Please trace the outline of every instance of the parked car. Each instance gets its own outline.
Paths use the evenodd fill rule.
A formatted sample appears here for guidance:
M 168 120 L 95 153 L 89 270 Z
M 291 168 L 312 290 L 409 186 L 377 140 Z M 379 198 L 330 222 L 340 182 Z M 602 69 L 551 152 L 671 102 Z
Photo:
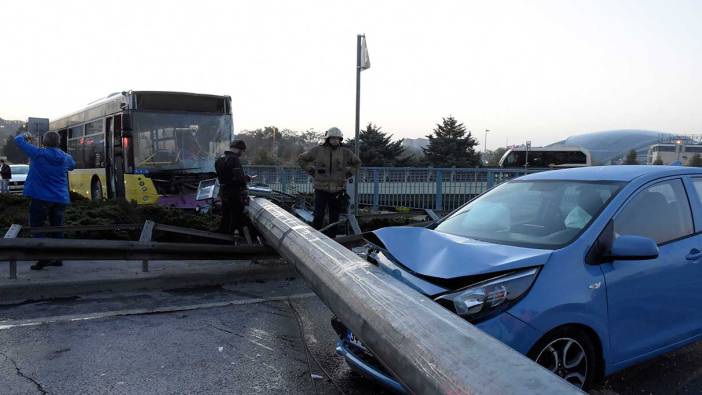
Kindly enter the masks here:
M 10 192 L 15 193 L 21 194 L 23 191 L 24 185 L 29 169 L 29 165 L 21 164 L 14 164 L 10 166 L 12 173 L 12 177 L 9 184 Z
M 702 337 L 702 168 L 655 166 L 603 166 L 550 171 L 528 175 L 503 184 L 480 196 L 429 227 L 393 227 L 380 229 L 366 235 L 368 244 L 361 253 L 371 262 L 491 335 L 577 386 L 586 389 L 603 377 L 642 361 L 684 346 Z M 332 324 L 339 336 L 337 350 L 353 368 L 399 392 L 404 388 L 373 358 L 373 353 L 340 322 L 334 318 Z

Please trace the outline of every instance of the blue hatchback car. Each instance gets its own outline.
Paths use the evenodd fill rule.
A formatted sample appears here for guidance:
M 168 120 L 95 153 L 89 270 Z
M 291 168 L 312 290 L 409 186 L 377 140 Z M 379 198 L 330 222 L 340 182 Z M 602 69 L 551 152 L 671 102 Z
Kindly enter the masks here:
M 389 227 L 366 234 L 369 243 L 361 253 L 370 261 L 498 339 L 577 386 L 586 389 L 602 377 L 652 357 L 681 347 L 701 338 L 702 332 L 702 169 L 664 166 L 603 166 L 550 171 L 525 176 L 503 184 L 478 197 L 430 227 Z M 373 353 L 338 320 L 331 323 L 339 336 L 337 350 L 353 368 L 399 392 L 404 389 L 373 357 Z

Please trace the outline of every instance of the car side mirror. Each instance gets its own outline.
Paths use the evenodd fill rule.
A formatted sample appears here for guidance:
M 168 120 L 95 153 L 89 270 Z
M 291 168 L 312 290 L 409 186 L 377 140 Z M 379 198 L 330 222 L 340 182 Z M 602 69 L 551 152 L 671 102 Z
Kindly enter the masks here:
M 609 256 L 612 260 L 645 260 L 657 258 L 659 255 L 659 250 L 655 241 L 647 237 L 632 235 L 621 235 L 616 237 L 613 241 Z

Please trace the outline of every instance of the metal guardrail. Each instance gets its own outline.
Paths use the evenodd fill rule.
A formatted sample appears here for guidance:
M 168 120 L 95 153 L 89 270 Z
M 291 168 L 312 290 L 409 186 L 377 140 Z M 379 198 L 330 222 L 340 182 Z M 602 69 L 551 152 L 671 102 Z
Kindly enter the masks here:
M 84 225 L 62 226 L 57 227 L 55 226 L 31 227 L 21 227 L 21 232 L 27 232 L 31 234 L 50 233 L 75 232 L 111 231 L 138 230 L 144 225 L 138 224 L 111 224 L 109 225 Z M 20 226 L 16 224 L 12 226 Z
M 501 183 L 526 174 L 523 169 L 484 168 L 413 168 L 363 167 L 359 173 L 359 203 L 377 209 L 381 207 L 404 207 L 418 209 L 432 209 L 439 212 L 452 211 L 470 199 Z M 260 166 L 244 166 L 247 174 L 257 176 L 256 183 L 266 184 L 279 191 L 291 194 L 304 194 L 313 193 L 312 178 L 300 168 L 294 167 Z M 529 173 L 543 171 L 548 169 L 528 169 Z
M 16 239 L 0 239 L 0 261 L 46 259 L 77 260 L 189 260 L 216 259 L 244 259 L 265 256 L 277 256 L 276 252 L 268 247 L 243 245 L 239 246 L 195 243 L 147 242 L 111 240 L 31 238 L 20 238 Z
M 7 261 L 9 265 L 9 279 L 17 279 L 17 261 L 22 260 L 142 260 L 142 272 L 149 272 L 149 260 L 191 260 L 214 259 L 256 259 L 279 256 L 274 250 L 267 246 L 249 245 L 233 245 L 239 239 L 234 236 L 168 225 L 158 224 L 152 221 L 146 221 L 143 226 L 133 224 L 49 227 L 29 228 L 23 229 L 20 225 L 14 224 L 8 229 L 0 243 L 0 261 Z M 26 230 L 31 234 L 44 233 L 76 232 L 106 230 L 133 230 L 142 228 L 139 241 L 43 238 L 17 238 L 21 231 Z M 152 236 L 155 231 L 163 231 L 231 242 L 231 244 L 181 243 L 167 242 L 152 242 Z
M 288 212 L 265 199 L 256 198 L 251 201 L 248 212 L 253 222 L 269 243 L 284 257 L 294 265 L 321 299 L 372 351 L 389 371 L 412 393 L 475 394 L 517 394 L 532 393 L 555 394 L 574 394 L 581 393 L 578 389 L 470 324 L 409 287 L 381 269 L 368 263 L 346 248 L 305 224 Z
M 253 259 L 259 259 L 279 256 L 273 248 L 267 246 L 253 245 L 251 236 L 246 227 L 243 231 L 246 244 L 233 245 L 243 240 L 239 237 L 195 229 L 162 224 L 148 220 L 143 224 L 125 224 L 25 227 L 15 223 L 5 230 L 4 238 L 0 239 L 0 262 L 7 261 L 9 269 L 9 279 L 17 279 L 17 260 L 142 260 L 142 272 L 149 272 L 149 260 Z M 22 231 L 31 235 L 71 232 L 77 233 L 99 231 L 133 231 L 142 229 L 138 241 L 80 239 L 32 238 L 18 238 Z M 153 234 L 158 231 L 198 237 L 233 243 L 229 245 L 196 243 L 169 243 L 152 241 Z M 359 235 L 360 229 L 354 217 L 354 234 L 338 238 L 337 242 L 343 245 L 355 245 L 364 240 Z M 420 213 L 366 214 L 371 218 L 379 218 L 416 215 Z M 436 215 L 430 210 L 425 210 L 431 215 Z

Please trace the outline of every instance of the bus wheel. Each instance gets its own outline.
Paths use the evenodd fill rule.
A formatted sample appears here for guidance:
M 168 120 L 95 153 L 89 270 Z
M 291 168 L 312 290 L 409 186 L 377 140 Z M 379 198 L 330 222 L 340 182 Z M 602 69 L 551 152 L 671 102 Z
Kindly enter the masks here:
M 101 182 L 97 179 L 93 179 L 92 183 L 91 184 L 91 200 L 95 202 L 97 202 L 101 201 L 103 196 Z

